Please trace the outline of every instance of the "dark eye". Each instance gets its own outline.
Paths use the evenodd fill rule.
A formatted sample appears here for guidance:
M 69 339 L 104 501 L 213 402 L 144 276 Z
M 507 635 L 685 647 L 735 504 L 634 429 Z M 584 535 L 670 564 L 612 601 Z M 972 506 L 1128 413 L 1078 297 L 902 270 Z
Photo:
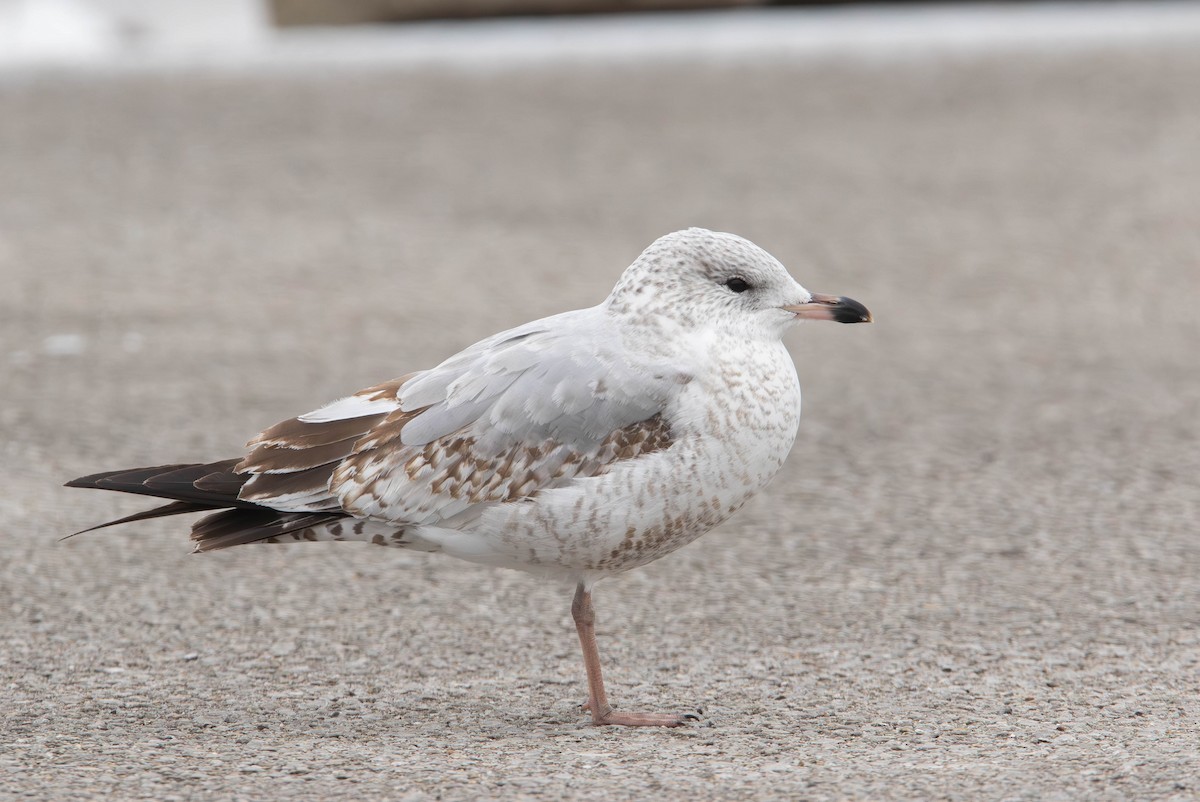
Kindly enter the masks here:
M 734 277 L 729 279 L 725 282 L 725 286 L 735 293 L 742 293 L 750 289 L 750 283 L 739 277 Z

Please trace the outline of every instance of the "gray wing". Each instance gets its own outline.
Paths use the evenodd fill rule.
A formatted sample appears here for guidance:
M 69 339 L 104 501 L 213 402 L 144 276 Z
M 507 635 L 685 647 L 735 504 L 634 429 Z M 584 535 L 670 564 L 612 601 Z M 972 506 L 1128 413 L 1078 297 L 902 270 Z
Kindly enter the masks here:
M 614 462 L 669 447 L 672 438 L 662 412 L 679 385 L 680 371 L 671 366 L 631 362 L 598 308 L 546 318 L 486 339 L 429 370 L 374 387 L 267 430 L 249 444 L 254 449 L 236 470 L 253 474 L 240 498 L 277 509 L 310 511 L 338 509 L 356 516 L 410 524 L 436 524 L 452 517 L 461 522 L 487 505 L 526 498 L 545 488 L 561 486 L 578 477 L 600 474 Z

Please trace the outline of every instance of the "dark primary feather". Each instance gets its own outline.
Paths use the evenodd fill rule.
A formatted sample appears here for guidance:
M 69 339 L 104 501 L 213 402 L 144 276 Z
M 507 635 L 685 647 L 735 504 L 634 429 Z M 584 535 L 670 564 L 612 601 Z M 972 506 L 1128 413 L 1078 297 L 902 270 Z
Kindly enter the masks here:
M 239 460 L 233 459 L 211 463 L 195 464 L 180 464 L 100 472 L 70 481 L 64 486 L 110 490 L 189 502 L 211 507 L 237 506 L 251 508 L 259 506 L 238 499 L 238 491 L 249 477 L 234 473 L 233 469 Z
M 231 459 L 210 463 L 176 464 L 101 472 L 70 481 L 65 486 L 110 490 L 170 499 L 172 503 L 91 527 L 75 534 L 125 523 L 187 513 L 213 512 L 192 525 L 192 538 L 200 552 L 284 536 L 344 517 L 334 496 L 313 500 L 311 505 L 322 509 L 318 514 L 279 511 L 268 506 L 276 496 L 300 493 L 319 496 L 327 487 L 336 464 L 353 451 L 355 441 L 384 419 L 386 414 L 373 414 L 350 419 L 311 423 L 294 418 L 273 425 L 250 442 L 251 452 L 243 459 Z M 391 398 L 407 376 L 361 391 L 368 398 Z
M 120 524 L 169 516 L 207 511 L 224 510 L 224 527 L 217 533 L 225 539 L 212 546 L 206 534 L 211 528 L 192 532 L 199 551 L 235 544 L 229 541 L 231 534 L 237 534 L 239 542 L 248 543 L 280 534 L 281 522 L 289 520 L 292 516 L 239 499 L 237 494 L 250 475 L 235 474 L 232 470 L 239 460 L 233 459 L 210 463 L 192 464 L 177 464 L 101 472 L 71 480 L 65 486 L 109 490 L 172 499 L 171 503 L 81 530 L 78 534 Z M 197 523 L 198 527 L 216 516 L 210 516 Z
M 143 511 L 121 518 L 96 525 L 73 533 L 66 537 L 73 537 L 77 535 L 116 525 L 162 517 L 199 512 L 214 509 L 208 505 L 189 502 L 176 501 L 162 506 Z M 80 485 L 66 485 L 70 486 L 82 486 Z
M 65 486 L 111 490 L 174 499 L 171 503 L 82 530 L 78 534 L 124 523 L 175 515 L 208 511 L 214 513 L 196 522 L 191 530 L 197 551 L 208 551 L 265 540 L 327 523 L 346 516 L 340 513 L 311 514 L 282 512 L 239 499 L 237 494 L 251 475 L 233 473 L 232 468 L 238 463 L 237 459 L 203 464 L 179 464 L 101 472 L 73 480 Z

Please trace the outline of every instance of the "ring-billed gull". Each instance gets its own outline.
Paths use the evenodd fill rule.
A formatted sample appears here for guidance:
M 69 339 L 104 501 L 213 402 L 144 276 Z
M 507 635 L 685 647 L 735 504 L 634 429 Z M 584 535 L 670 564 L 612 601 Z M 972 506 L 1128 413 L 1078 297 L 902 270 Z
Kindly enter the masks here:
M 591 589 L 597 580 L 645 564 L 679 548 L 725 520 L 771 480 L 782 465 L 797 435 L 801 395 L 795 368 L 780 338 L 799 319 L 869 322 L 868 309 L 853 299 L 808 292 L 766 251 L 735 235 L 694 228 L 664 236 L 651 244 L 623 274 L 601 305 L 538 320 L 487 338 L 430 369 L 383 383 L 267 429 L 249 442 L 247 456 L 224 461 L 108 471 L 74 480 L 68 486 L 115 490 L 172 499 L 172 503 L 95 527 L 191 512 L 209 512 L 191 527 L 197 552 L 259 542 L 358 541 L 447 554 L 467 560 L 554 576 L 576 585 L 572 610 L 583 652 L 593 724 L 678 727 L 692 715 L 615 712 L 607 702 L 595 637 Z

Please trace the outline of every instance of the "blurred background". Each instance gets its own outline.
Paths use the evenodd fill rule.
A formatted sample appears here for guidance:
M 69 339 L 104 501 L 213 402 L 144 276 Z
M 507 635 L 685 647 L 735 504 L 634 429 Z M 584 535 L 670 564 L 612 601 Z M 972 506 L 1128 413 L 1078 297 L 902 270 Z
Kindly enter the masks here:
M 0 798 L 641 798 L 940 799 L 1194 799 L 1200 722 L 1200 5 L 1188 2 L 803 4 L 460 0 L 399 2 L 0 0 L 0 707 Z M 596 589 L 609 694 L 625 708 L 706 709 L 706 724 L 682 733 L 620 733 L 581 726 L 582 677 L 565 588 L 428 555 L 342 544 L 260 547 L 188 558 L 187 521 L 147 522 L 58 542 L 60 535 L 142 508 L 135 498 L 60 488 L 65 480 L 101 469 L 231 457 L 258 430 L 365 386 L 430 365 L 498 329 L 602 300 L 624 267 L 655 237 L 692 224 L 739 233 L 770 250 L 810 289 L 855 296 L 875 313 L 873 326 L 805 326 L 787 338 L 806 394 L 799 441 L 775 483 L 724 526 L 677 553 Z
M 793 53 L 818 47 L 843 49 L 850 44 L 877 49 L 953 43 L 961 47 L 999 41 L 1048 44 L 1157 36 L 1184 39 L 1195 35 L 1195 5 L 1187 0 L 1115 0 L 1111 2 L 863 3 L 850 0 L 435 0 L 103 0 L 0 0 L 0 63 L 77 63 L 106 59 L 121 62 L 239 60 L 305 52 L 311 57 L 377 59 L 386 53 L 393 58 L 463 57 L 466 50 L 479 49 L 476 57 L 563 54 L 612 56 L 629 51 L 751 51 L 760 56 L 776 50 Z M 501 25 L 447 25 L 438 23 L 500 19 Z

